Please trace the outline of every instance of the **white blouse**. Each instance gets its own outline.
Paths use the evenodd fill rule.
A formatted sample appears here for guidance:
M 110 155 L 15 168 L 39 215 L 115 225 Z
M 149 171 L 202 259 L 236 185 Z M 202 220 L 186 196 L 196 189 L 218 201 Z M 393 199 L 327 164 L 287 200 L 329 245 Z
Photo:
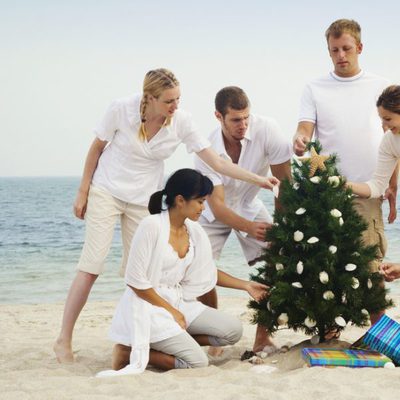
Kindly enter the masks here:
M 180 143 L 185 143 L 188 152 L 199 152 L 211 145 L 206 138 L 199 134 L 189 114 L 182 110 L 177 110 L 168 126 L 163 126 L 160 130 L 150 141 L 140 140 L 138 132 L 141 124 L 140 109 L 141 94 L 116 100 L 112 102 L 102 120 L 95 129 L 95 135 L 101 140 L 109 142 L 101 155 L 92 180 L 93 184 L 106 190 L 115 197 L 132 204 L 147 206 L 151 194 L 162 188 L 164 172 L 164 160 L 171 156 Z

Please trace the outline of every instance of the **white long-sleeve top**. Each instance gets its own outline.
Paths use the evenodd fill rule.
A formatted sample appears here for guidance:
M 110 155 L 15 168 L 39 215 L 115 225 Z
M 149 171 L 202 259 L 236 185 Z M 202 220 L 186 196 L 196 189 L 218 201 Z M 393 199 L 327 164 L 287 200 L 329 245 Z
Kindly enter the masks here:
M 153 288 L 158 292 L 164 281 L 163 270 L 163 257 L 168 252 L 170 229 L 169 212 L 162 212 L 161 214 L 151 215 L 142 220 L 133 238 L 124 281 L 130 286 L 142 290 Z M 160 341 L 166 334 L 165 325 L 157 328 L 158 324 L 151 321 L 154 316 L 153 305 L 137 296 L 129 286 L 125 292 L 118 306 L 113 319 L 110 335 L 112 339 L 132 347 L 129 369 L 131 374 L 143 372 L 147 365 L 149 357 L 150 340 Z M 167 301 L 175 296 L 168 297 L 168 292 L 175 293 L 186 303 L 195 302 L 196 298 L 208 292 L 217 284 L 217 270 L 213 260 L 211 246 L 207 235 L 198 222 L 186 220 L 185 224 L 188 230 L 193 248 L 192 261 L 183 274 L 176 274 L 178 282 L 169 281 L 165 292 Z M 131 336 L 127 344 L 125 339 L 119 340 L 119 333 L 123 332 L 129 331 Z
M 388 185 L 390 179 L 396 166 L 397 162 L 400 158 L 400 134 L 394 134 L 390 131 L 387 131 L 383 137 L 379 149 L 377 167 L 373 175 L 372 179 L 366 182 L 371 191 L 371 198 L 378 198 L 383 194 Z

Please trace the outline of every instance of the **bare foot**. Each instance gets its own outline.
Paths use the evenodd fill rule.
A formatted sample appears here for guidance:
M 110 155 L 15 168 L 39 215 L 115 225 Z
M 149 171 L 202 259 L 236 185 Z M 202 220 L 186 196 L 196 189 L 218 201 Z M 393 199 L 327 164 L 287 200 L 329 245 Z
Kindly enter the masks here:
M 131 347 L 120 344 L 115 344 L 113 348 L 112 357 L 112 369 L 115 370 L 119 370 L 123 368 L 129 364 L 130 363 L 130 359 Z
M 70 342 L 66 342 L 61 339 L 57 339 L 53 347 L 53 351 L 54 351 L 58 362 L 64 364 L 72 363 L 74 362 L 74 358 L 72 350 L 71 343 Z
M 339 339 L 341 334 L 341 332 L 337 329 L 334 328 L 325 333 L 324 337 L 325 341 L 334 340 Z
M 208 351 L 208 355 L 212 357 L 220 357 L 224 351 L 222 347 L 218 347 L 210 346 Z
M 271 347 L 276 348 L 276 347 L 271 337 L 265 328 L 259 325 L 257 325 L 256 335 L 255 340 L 253 346 L 253 353 L 257 353 L 264 350 L 265 347 Z

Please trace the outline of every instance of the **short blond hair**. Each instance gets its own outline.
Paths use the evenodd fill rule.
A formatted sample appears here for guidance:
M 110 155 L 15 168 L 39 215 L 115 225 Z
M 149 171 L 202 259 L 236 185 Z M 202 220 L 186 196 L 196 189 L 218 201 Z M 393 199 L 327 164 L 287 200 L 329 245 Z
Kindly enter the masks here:
M 355 38 L 357 44 L 361 43 L 361 28 L 359 24 L 354 20 L 344 19 L 340 19 L 333 22 L 328 28 L 325 33 L 326 39 L 328 43 L 330 35 L 331 36 L 337 39 L 343 34 L 346 33 L 350 34 L 351 36 Z
M 144 124 L 146 120 L 145 114 L 148 103 L 148 96 L 150 95 L 157 98 L 161 95 L 164 90 L 174 88 L 179 86 L 179 82 L 175 76 L 172 72 L 165 68 L 161 68 L 152 70 L 146 73 L 143 84 L 143 96 L 140 104 L 140 108 L 141 122 L 139 130 L 139 136 L 141 140 L 145 140 L 146 136 L 146 133 Z M 165 124 L 166 126 L 171 122 L 169 117 Z

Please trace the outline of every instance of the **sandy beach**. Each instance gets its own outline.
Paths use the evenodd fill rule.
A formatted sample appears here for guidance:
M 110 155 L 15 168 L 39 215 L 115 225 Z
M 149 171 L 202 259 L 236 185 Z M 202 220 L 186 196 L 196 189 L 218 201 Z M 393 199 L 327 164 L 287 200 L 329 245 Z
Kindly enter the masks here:
M 78 320 L 74 340 L 76 362 L 71 365 L 61 365 L 57 363 L 52 351 L 52 345 L 59 328 L 63 308 L 63 304 L 17 305 L 0 305 L 2 319 L 0 329 L 1 350 L 0 357 L 0 399 L 14 400 L 77 399 L 101 400 L 106 399 L 161 399 L 165 400 L 182 399 L 304 399 L 398 399 L 400 392 L 400 369 L 368 368 L 353 369 L 349 368 L 307 368 L 300 355 L 301 348 L 308 344 L 308 337 L 287 329 L 280 330 L 275 336 L 275 343 L 280 346 L 288 345 L 291 349 L 286 353 L 274 354 L 265 359 L 265 363 L 257 366 L 240 361 L 240 354 L 251 347 L 256 327 L 249 323 L 250 312 L 246 307 L 246 299 L 225 297 L 221 299 L 221 308 L 230 313 L 239 316 L 244 325 L 244 336 L 237 345 L 228 350 L 231 354 L 227 360 L 203 369 L 162 372 L 150 369 L 141 375 L 103 379 L 93 377 L 99 371 L 110 368 L 112 344 L 108 339 L 108 330 L 115 304 L 111 302 L 89 302 Z M 332 341 L 328 347 L 344 347 L 361 336 L 365 330 L 349 326 L 338 341 Z M 387 311 L 391 317 L 400 320 L 400 307 Z M 400 299 L 395 298 L 397 305 Z

